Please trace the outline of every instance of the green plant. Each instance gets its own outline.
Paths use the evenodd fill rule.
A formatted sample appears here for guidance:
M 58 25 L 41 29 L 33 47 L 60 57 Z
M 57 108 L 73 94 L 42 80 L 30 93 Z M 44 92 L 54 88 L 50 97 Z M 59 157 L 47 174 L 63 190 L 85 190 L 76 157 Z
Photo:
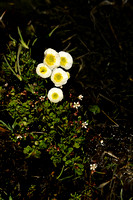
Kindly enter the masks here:
M 76 193 L 72 194 L 71 195 L 72 198 L 69 198 L 69 200 L 81 200 L 82 195 L 80 195 L 75 192 Z
M 89 107 L 89 111 L 91 111 L 94 115 L 100 113 L 100 109 L 98 105 L 90 105 Z
M 10 136 L 12 140 L 18 144 L 18 145 L 23 151 L 27 158 L 31 157 L 40 158 L 42 151 L 46 150 L 45 151 L 47 156 L 49 156 L 52 162 L 57 169 L 57 179 L 62 180 L 71 177 L 79 177 L 83 175 L 84 171 L 84 166 L 86 162 L 86 156 L 84 152 L 84 144 L 85 138 L 88 131 L 89 120 L 83 121 L 82 116 L 85 120 L 84 112 L 79 102 L 81 98 L 75 97 L 75 100 L 79 100 L 76 104 L 72 98 L 67 96 L 68 100 L 64 100 L 60 103 L 51 103 L 47 97 L 47 88 L 49 88 L 49 79 L 40 78 L 36 73 L 37 63 L 31 57 L 31 51 L 21 42 L 18 46 L 14 39 L 13 42 L 9 49 L 9 53 L 5 56 L 2 65 L 2 69 L 4 72 L 4 79 L 9 81 L 7 87 L 4 91 L 5 99 L 3 95 L 0 100 L 4 101 L 5 107 L 6 105 L 6 110 L 12 119 L 12 124 L 7 124 L 1 120 L 0 122 L 7 128 L 11 131 Z M 19 33 L 22 42 L 22 38 L 19 29 Z M 69 55 L 65 53 L 65 57 Z M 19 49 L 16 51 L 17 47 Z

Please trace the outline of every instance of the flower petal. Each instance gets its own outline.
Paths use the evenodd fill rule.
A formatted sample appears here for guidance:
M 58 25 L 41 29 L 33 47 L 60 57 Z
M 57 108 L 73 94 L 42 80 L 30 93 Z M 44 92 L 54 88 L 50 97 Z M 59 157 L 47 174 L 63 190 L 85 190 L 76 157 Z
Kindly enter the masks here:
M 54 69 L 51 76 L 51 81 L 56 85 L 54 86 L 59 87 L 67 83 L 68 77 L 67 71 L 66 73 L 63 69 L 59 68 L 55 68 L 57 69 Z
M 45 65 L 46 65 L 51 69 L 53 69 L 60 66 L 60 57 L 59 53 L 57 53 L 54 49 L 48 48 L 49 49 L 45 50 L 44 55 L 44 60 L 43 61 Z
M 57 103 L 63 99 L 63 93 L 61 89 L 57 88 L 53 87 L 55 88 L 51 88 L 48 93 L 48 98 L 51 102 L 56 103 Z
M 43 64 L 45 63 L 41 63 L 39 64 L 38 64 L 36 69 L 36 73 L 43 78 L 48 78 L 51 74 L 52 72 L 50 68 L 49 68 L 45 65 Z
M 62 51 L 59 52 L 60 58 L 60 66 L 65 69 L 67 70 L 71 68 L 73 63 L 73 59 L 71 55 L 69 53 Z

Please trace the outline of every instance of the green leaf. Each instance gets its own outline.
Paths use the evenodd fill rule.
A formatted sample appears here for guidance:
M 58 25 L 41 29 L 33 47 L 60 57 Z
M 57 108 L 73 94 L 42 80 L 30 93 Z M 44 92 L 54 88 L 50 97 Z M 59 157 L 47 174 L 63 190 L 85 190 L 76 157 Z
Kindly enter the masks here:
M 32 150 L 32 149 L 28 144 L 28 146 L 24 148 L 23 152 L 26 154 L 30 153 Z
M 80 147 L 79 143 L 75 142 L 73 146 L 73 147 L 78 148 Z
M 74 150 L 72 149 L 74 148 L 70 147 L 68 149 L 69 154 Z
M 83 169 L 84 167 L 84 165 L 80 163 L 77 163 L 77 165 L 78 167 Z
M 20 41 L 23 47 L 27 49 L 29 49 L 28 45 L 24 42 L 21 32 L 18 26 L 18 33 L 20 37 Z
M 72 163 L 72 161 L 71 160 L 67 160 L 65 163 L 65 165 L 68 165 Z
M 94 115 L 100 113 L 100 109 L 98 105 L 92 105 L 89 107 L 89 111 L 93 112 Z
M 13 200 L 14 199 L 10 196 L 9 195 L 9 200 Z

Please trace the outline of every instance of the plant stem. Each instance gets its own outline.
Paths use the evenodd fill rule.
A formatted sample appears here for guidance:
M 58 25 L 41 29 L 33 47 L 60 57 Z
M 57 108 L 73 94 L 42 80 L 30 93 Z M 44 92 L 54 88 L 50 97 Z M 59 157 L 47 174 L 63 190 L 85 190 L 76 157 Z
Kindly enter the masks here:
M 62 174 L 64 170 L 64 164 L 59 175 L 57 178 L 58 180 Z

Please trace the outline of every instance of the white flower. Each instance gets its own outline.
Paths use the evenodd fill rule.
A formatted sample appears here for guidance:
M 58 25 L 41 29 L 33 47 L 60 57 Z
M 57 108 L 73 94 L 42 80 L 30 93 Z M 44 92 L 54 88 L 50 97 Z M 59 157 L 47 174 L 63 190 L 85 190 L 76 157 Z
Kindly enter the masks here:
M 103 147 L 104 145 L 104 141 L 102 139 L 100 142 Z
M 63 99 L 63 93 L 61 89 L 57 88 L 53 87 L 55 88 L 51 88 L 48 93 L 48 99 L 52 102 L 57 103 Z
M 83 122 L 82 124 L 82 128 L 87 128 L 88 123 L 87 122 Z
M 50 68 L 45 65 L 44 63 L 39 63 L 41 64 L 38 64 L 36 69 L 36 73 L 43 78 L 47 78 L 51 75 L 51 71 L 52 72 Z
M 17 139 L 22 139 L 23 137 L 21 135 L 17 135 Z
M 81 100 L 83 99 L 83 95 L 82 94 L 78 96 L 78 99 Z
M 97 164 L 95 162 L 94 164 L 90 164 L 90 170 L 96 171 L 94 170 L 97 168 Z
M 51 81 L 56 85 L 54 86 L 59 87 L 67 83 L 68 77 L 67 71 L 66 73 L 63 69 L 59 68 L 55 68 L 57 69 L 54 69 L 51 76 Z
M 79 109 L 77 108 L 80 107 L 80 103 L 79 102 L 75 103 L 77 102 L 74 102 L 73 108 Z
M 48 48 L 49 49 L 45 50 L 44 55 L 44 61 L 43 61 L 45 65 L 46 65 L 51 69 L 53 69 L 60 66 L 60 57 L 59 53 L 57 53 L 54 49 Z
M 42 101 L 44 101 L 45 97 L 46 96 L 41 96 L 38 98 Z
M 8 85 L 8 83 L 5 83 L 4 86 L 7 87 Z
M 62 51 L 59 52 L 60 58 L 60 66 L 65 69 L 67 70 L 71 68 L 73 63 L 73 59 L 71 55 L 69 53 Z

